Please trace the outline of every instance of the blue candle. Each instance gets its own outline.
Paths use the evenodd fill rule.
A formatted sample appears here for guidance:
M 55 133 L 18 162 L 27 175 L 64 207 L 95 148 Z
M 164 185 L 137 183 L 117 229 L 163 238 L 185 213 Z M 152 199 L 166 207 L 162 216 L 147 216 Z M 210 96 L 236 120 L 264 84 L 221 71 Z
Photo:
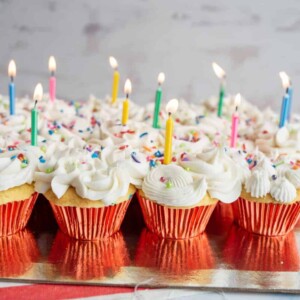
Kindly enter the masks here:
M 15 113 L 15 89 L 14 78 L 16 75 L 16 65 L 14 60 L 11 60 L 8 67 L 8 75 L 11 79 L 11 81 L 9 85 L 9 99 L 10 111 L 10 115 L 14 115 Z
M 288 89 L 287 89 L 282 101 L 281 111 L 280 116 L 279 128 L 284 127 L 286 123 L 288 115 L 289 101 L 289 96 Z
M 14 115 L 15 113 L 15 85 L 13 81 L 11 81 L 9 85 L 9 97 L 10 111 L 10 115 Z
M 288 89 L 289 98 L 288 107 L 288 113 L 287 117 L 288 121 L 290 121 L 291 115 L 292 100 L 293 94 L 293 90 L 291 84 Z

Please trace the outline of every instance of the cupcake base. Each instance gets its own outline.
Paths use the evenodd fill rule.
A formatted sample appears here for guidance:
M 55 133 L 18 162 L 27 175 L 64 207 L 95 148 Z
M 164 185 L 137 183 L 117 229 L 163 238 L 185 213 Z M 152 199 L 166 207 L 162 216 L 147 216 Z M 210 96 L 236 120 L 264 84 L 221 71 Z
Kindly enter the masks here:
M 215 209 L 217 202 L 215 204 L 202 206 L 198 206 L 191 208 L 184 209 L 180 208 L 171 208 L 158 204 L 153 201 L 146 199 L 144 195 L 139 191 L 137 194 L 147 228 L 152 232 L 164 238 L 179 239 L 184 239 L 194 237 L 199 235 L 204 231 L 214 209 Z
M 240 197 L 239 200 L 233 203 L 234 207 L 235 217 L 237 224 L 248 231 L 256 234 L 268 236 L 277 236 L 284 235 L 290 232 L 295 226 L 298 220 L 300 213 L 300 203 L 299 201 L 292 204 L 278 204 L 249 201 Z
M 63 206 L 56 205 L 50 202 L 56 220 L 62 232 L 76 239 L 83 240 L 95 240 L 109 237 L 119 230 L 127 209 L 131 200 L 131 199 L 115 205 L 105 207 L 93 208 L 87 208 Z
M 11 235 L 25 228 L 31 215 L 33 208 L 38 196 L 38 193 L 33 193 L 30 198 L 23 200 L 19 201 L 15 201 L 0 205 L 0 236 L 6 236 Z

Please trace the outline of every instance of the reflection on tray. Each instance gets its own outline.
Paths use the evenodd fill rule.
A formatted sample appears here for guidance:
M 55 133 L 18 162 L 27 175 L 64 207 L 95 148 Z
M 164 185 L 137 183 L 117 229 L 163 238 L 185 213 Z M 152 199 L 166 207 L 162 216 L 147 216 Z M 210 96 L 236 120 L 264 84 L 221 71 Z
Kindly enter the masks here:
M 286 271 L 295 272 L 300 271 L 300 263 L 294 231 L 284 236 L 274 237 L 261 236 L 250 233 L 236 226 L 232 226 L 232 227 L 225 245 L 223 252 L 224 261 L 233 269 L 255 271 Z
M 39 253 L 38 248 L 34 237 L 32 233 L 28 230 L 24 230 L 12 235 L 5 237 L 0 238 L 0 277 L 17 277 L 22 275 L 31 269 L 34 263 L 38 261 Z
M 129 259 L 128 254 L 122 233 L 118 232 L 111 237 L 106 239 L 94 241 L 81 241 L 69 237 L 60 231 L 58 231 L 56 236 L 48 259 L 50 263 L 54 265 L 55 271 L 59 273 L 60 276 L 66 277 L 70 277 L 77 280 L 87 280 L 106 277 L 112 277 L 124 266 L 129 264 Z
M 135 265 L 139 267 L 153 268 L 158 269 L 162 272 L 174 275 L 184 275 L 191 271 L 203 269 L 210 269 L 214 268 L 215 264 L 214 256 L 207 237 L 205 233 L 197 237 L 189 239 L 181 240 L 164 239 L 152 233 L 146 229 L 144 229 L 141 234 L 137 247 L 135 259 Z

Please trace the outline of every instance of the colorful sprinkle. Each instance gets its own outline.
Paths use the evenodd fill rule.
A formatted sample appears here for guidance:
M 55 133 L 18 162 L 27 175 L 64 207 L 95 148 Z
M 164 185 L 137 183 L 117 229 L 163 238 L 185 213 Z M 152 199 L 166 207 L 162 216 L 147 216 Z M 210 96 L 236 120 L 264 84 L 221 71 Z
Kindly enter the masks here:
M 142 162 L 138 160 L 136 156 L 136 152 L 132 152 L 131 154 L 131 158 L 137 163 L 141 163 Z
M 140 134 L 139 138 L 141 138 L 149 134 L 147 133 L 149 132 L 143 132 L 145 133 Z
M 163 157 L 163 155 L 159 150 L 154 153 L 155 157 Z
M 164 183 L 165 181 L 166 183 L 166 178 L 164 177 L 160 177 L 160 182 Z
M 171 181 L 167 181 L 166 184 L 166 188 L 168 188 L 168 189 L 173 187 L 173 183 Z
M 41 163 L 45 163 L 46 161 L 42 155 L 41 157 L 40 155 L 39 160 Z
M 50 167 L 48 168 L 47 168 L 45 172 L 48 174 L 53 172 L 54 170 L 54 168 Z
M 94 151 L 91 156 L 93 158 L 98 158 L 100 154 L 100 152 L 98 151 Z
M 150 160 L 150 164 L 149 162 L 151 168 L 155 167 L 156 166 L 156 162 L 154 160 Z

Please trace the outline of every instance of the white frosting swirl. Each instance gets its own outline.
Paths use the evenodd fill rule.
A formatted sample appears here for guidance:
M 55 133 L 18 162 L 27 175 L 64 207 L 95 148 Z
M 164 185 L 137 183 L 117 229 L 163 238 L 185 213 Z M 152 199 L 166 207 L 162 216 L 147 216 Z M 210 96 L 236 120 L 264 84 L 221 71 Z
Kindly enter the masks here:
M 270 187 L 271 185 L 268 173 L 266 170 L 262 169 L 257 169 L 252 172 L 252 173 L 250 177 L 246 180 L 245 185 L 246 190 L 252 197 L 256 197 L 257 198 L 266 196 L 270 191 Z
M 155 201 L 160 204 L 168 206 L 177 206 L 182 207 L 195 205 L 201 201 L 206 194 L 207 184 L 204 177 L 193 175 L 179 166 L 170 164 L 171 165 L 160 165 L 152 169 L 145 178 L 142 187 L 142 189 L 148 199 Z
M 273 198 L 277 201 L 281 203 L 289 203 L 293 201 L 296 197 L 297 193 L 296 189 L 293 184 L 283 177 L 278 177 L 273 183 L 271 187 L 270 193 Z

